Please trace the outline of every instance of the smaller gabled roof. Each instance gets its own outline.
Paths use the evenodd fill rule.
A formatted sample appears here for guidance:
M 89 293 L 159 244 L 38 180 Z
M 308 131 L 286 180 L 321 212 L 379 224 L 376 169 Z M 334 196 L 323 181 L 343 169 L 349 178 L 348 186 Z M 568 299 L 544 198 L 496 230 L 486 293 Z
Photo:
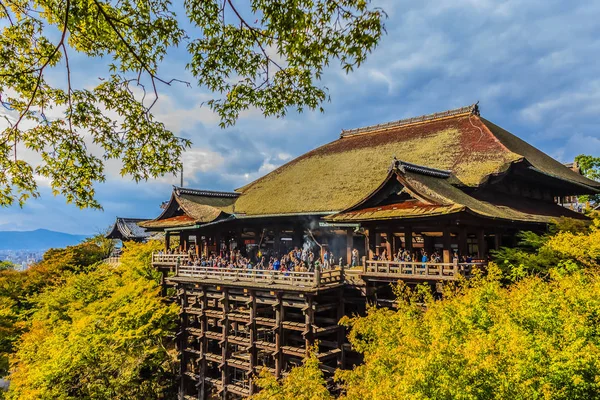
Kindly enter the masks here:
M 340 222 L 346 221 L 350 222 L 395 219 L 409 219 L 465 212 L 487 218 L 536 223 L 549 223 L 552 219 L 562 216 L 585 219 L 582 215 L 554 204 L 523 198 L 515 199 L 510 196 L 497 193 L 478 195 L 470 195 L 452 184 L 451 174 L 443 174 L 448 171 L 437 170 L 412 164 L 407 165 L 395 159 L 388 174 L 378 188 L 356 204 L 341 212 L 330 216 L 324 219 Z M 377 195 L 382 192 L 386 195 L 391 194 L 390 188 L 407 193 L 411 197 L 395 202 L 380 202 L 383 198 Z M 397 182 L 401 185 L 390 186 Z
M 116 221 L 112 228 L 110 232 L 106 237 L 110 239 L 129 240 L 143 240 L 148 238 L 151 234 L 137 224 L 148 220 L 144 219 L 132 218 L 123 218 L 117 217 Z
M 178 187 L 174 187 L 170 200 L 160 216 L 150 221 L 143 222 L 141 226 L 154 230 L 210 223 L 225 218 L 233 214 L 235 201 L 240 194 L 235 192 L 226 192 L 202 190 Z

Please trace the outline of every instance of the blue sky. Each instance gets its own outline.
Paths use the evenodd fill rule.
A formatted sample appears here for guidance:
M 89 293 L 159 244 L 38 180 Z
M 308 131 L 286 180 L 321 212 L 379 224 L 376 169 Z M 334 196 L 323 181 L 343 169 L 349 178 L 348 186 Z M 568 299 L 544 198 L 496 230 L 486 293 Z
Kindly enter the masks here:
M 242 186 L 296 156 L 338 137 L 341 130 L 454 108 L 480 101 L 482 115 L 505 128 L 561 161 L 568 162 L 581 153 L 600 155 L 600 73 L 600 25 L 596 22 L 600 11 L 600 2 L 586 1 L 526 0 L 502 1 L 480 0 L 445 0 L 395 1 L 374 1 L 390 14 L 386 24 L 388 33 L 366 63 L 349 76 L 331 67 L 322 81 L 330 90 L 331 102 L 325 105 L 325 113 L 290 113 L 285 119 L 263 118 L 256 110 L 244 113 L 235 127 L 223 130 L 218 127 L 218 118 L 200 104 L 212 95 L 199 87 L 162 87 L 155 113 L 176 134 L 190 138 L 195 143 L 184 157 L 185 186 L 227 191 Z M 72 233 L 93 233 L 104 230 L 119 216 L 153 218 L 160 213 L 159 204 L 169 198 L 172 184 L 178 184 L 180 178 L 171 176 L 138 184 L 118 174 L 119 165 L 108 165 L 107 183 L 96 185 L 97 196 L 105 211 L 81 210 L 52 195 L 44 182 L 40 183 L 41 198 L 29 201 L 26 206 L 0 209 L 0 230 L 26 230 L 44 228 Z M 103 66 L 100 61 L 71 56 L 72 69 L 79 83 L 94 85 Z M 172 52 L 162 72 L 163 77 L 185 77 L 186 52 L 178 50 Z

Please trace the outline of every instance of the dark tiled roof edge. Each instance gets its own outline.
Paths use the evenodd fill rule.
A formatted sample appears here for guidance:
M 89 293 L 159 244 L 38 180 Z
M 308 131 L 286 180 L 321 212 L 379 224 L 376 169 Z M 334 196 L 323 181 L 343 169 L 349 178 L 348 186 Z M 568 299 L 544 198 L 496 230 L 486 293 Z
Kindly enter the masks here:
M 185 195 L 191 195 L 211 197 L 227 197 L 232 198 L 239 197 L 241 193 L 235 192 L 227 192 L 217 191 L 203 190 L 186 188 L 178 187 L 174 186 L 174 190 L 176 191 L 178 195 L 184 194 Z
M 400 160 L 394 159 L 392 166 L 392 168 L 400 169 L 403 173 L 405 171 L 412 172 L 439 178 L 446 179 L 450 177 L 451 171 L 432 168 L 415 164 L 405 162 Z

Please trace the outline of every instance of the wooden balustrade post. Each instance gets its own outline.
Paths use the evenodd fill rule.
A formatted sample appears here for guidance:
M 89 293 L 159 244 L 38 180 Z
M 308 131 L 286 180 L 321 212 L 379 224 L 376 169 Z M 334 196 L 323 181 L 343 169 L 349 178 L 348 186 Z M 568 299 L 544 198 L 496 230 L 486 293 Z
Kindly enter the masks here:
M 366 272 L 367 269 L 366 256 L 363 256 L 362 258 L 362 262 L 363 272 Z
M 319 287 L 320 286 L 321 274 L 320 266 L 319 266 L 315 269 L 314 280 L 315 278 L 314 285 L 315 287 Z

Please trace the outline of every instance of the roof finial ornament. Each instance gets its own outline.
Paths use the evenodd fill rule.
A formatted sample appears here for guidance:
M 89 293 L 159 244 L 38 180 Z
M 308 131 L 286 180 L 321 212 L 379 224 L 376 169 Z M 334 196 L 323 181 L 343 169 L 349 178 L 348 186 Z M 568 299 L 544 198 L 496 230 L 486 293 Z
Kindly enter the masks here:
M 401 161 L 398 160 L 396 156 L 394 156 L 393 159 L 392 164 L 391 162 L 390 170 L 394 170 L 402 168 L 401 167 Z
M 479 101 L 479 99 L 472 107 L 471 115 L 473 115 L 480 116 Z

